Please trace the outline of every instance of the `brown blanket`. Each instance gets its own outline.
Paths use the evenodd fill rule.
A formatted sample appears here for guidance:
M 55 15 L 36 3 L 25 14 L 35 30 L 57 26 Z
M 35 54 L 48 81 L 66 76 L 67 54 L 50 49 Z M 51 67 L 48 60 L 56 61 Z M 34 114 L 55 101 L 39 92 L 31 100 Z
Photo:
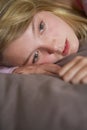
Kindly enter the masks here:
M 77 84 L 79 85 L 74 85 L 67 83 L 66 83 L 62 80 L 56 77 L 49 76 L 43 75 L 26 75 L 6 74 L 0 74 L 0 130 L 87 130 L 87 85 Z M 83 55 L 87 56 L 87 45 L 85 41 L 77 55 Z M 57 63 L 62 65 L 64 64 L 76 56 L 76 54 L 65 58 L 61 61 Z

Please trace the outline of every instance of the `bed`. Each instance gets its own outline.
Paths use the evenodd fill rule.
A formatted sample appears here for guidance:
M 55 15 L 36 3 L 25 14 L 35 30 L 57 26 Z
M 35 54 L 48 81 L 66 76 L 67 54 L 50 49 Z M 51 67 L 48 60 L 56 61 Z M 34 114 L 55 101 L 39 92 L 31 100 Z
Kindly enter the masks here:
M 87 85 L 85 84 L 72 85 L 72 84 L 64 82 L 63 80 L 56 76 L 39 75 L 33 75 L 35 74 L 29 75 L 9 74 L 0 74 L 0 130 L 87 130 Z M 56 63 L 61 65 L 65 64 L 74 58 L 76 55 L 80 55 L 87 56 L 87 40 L 81 42 L 84 43 L 80 45 L 82 45 L 79 52 L 76 54 L 71 55 Z

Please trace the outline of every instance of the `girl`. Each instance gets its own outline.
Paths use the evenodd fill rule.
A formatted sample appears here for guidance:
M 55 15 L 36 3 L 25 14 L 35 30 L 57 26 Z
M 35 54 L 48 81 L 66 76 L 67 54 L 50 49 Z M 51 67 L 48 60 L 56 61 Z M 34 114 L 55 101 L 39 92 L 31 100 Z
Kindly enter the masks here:
M 63 2 L 57 2 L 59 3 L 52 2 L 48 0 L 15 0 L 10 0 L 6 2 L 6 0 L 1 0 L 3 1 L 0 1 L 0 51 L 0 59 L 1 65 L 8 66 L 8 67 L 15 66 L 13 67 L 19 66 L 12 72 L 15 73 L 20 73 L 24 74 L 39 73 L 49 74 L 52 75 L 57 74 L 62 77 L 65 81 L 75 83 L 81 83 L 79 82 L 87 83 L 87 71 L 85 72 L 83 76 L 82 74 L 85 70 L 87 67 L 87 58 L 83 57 L 78 57 L 73 60 L 65 66 L 61 67 L 55 64 L 54 63 L 63 58 L 73 53 L 75 53 L 79 50 L 80 40 L 85 39 L 87 38 L 87 21 L 86 17 L 82 11 L 75 10 L 72 6 L 65 5 Z M 78 68 L 76 64 L 76 63 L 78 63 Z M 74 25 L 78 25 L 77 27 Z M 72 69 L 72 73 L 70 73 L 71 71 Z

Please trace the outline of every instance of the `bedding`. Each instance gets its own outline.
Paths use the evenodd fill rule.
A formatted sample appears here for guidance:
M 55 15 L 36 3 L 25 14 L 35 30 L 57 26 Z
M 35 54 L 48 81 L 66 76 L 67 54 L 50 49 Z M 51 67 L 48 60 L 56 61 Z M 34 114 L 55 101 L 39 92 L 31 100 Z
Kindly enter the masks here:
M 86 84 L 82 84 L 74 85 L 65 82 L 56 76 L 52 77 L 53 76 L 41 75 L 42 74 L 34 75 L 35 74 L 29 75 L 8 74 L 0 74 L 0 130 L 87 130 L 87 86 Z M 56 63 L 61 65 L 65 64 L 77 55 L 82 55 L 87 56 L 87 41 L 83 41 L 83 43 L 78 53 L 76 54 L 71 55 Z

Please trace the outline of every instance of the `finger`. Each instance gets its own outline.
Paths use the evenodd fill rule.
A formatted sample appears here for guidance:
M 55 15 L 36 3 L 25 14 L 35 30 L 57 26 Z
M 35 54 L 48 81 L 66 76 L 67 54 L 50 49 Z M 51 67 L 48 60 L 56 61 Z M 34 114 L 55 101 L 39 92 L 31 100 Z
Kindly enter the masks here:
M 44 71 L 40 73 L 36 73 L 39 74 L 43 74 L 53 76 L 55 76 L 55 73 L 53 73 L 46 71 Z
M 28 68 L 25 68 L 17 70 L 13 73 L 22 74 L 37 74 L 44 73 L 45 70 L 41 69 L 35 70 L 35 68 L 32 69 Z
M 63 79 L 68 82 L 72 80 L 74 82 L 79 82 L 80 79 L 84 76 L 85 76 L 85 75 L 87 72 L 86 67 L 87 69 L 87 59 L 83 58 L 84 59 L 80 59 L 77 64 L 76 64 L 72 67 L 63 75 Z M 85 72 L 84 73 L 84 71 L 85 71 Z
M 81 81 L 81 83 L 87 84 L 87 75 L 84 77 L 83 78 Z
M 76 72 L 76 74 L 71 80 L 71 82 L 75 84 L 80 83 L 83 78 L 84 80 L 84 78 L 87 74 L 87 64 L 86 66 L 79 70 L 77 74 Z
M 59 70 L 59 76 L 61 76 L 61 77 L 68 71 L 75 65 L 83 58 L 79 56 L 77 57 L 67 64 L 63 66 L 65 67 L 61 67 L 63 68 Z
M 59 70 L 61 67 L 55 64 L 45 64 L 47 65 L 43 65 L 43 68 L 47 71 L 53 73 L 58 74 Z
M 27 69 L 20 69 L 14 72 L 14 73 L 21 74 L 27 74 L 25 75 L 32 74 L 43 74 L 53 76 L 55 76 L 55 74 L 51 72 L 44 70 L 41 68 L 40 68 L 37 70 L 31 69 L 33 70 Z
M 44 73 L 42 74 L 47 73 L 48 73 L 52 75 L 52 73 L 55 74 L 60 67 L 58 65 L 52 64 L 45 64 L 41 65 L 37 65 L 25 66 L 17 68 L 14 72 L 14 73 L 23 74 L 35 74 L 33 73 L 37 74 L 40 73 L 38 74 L 42 73 L 40 74 Z

